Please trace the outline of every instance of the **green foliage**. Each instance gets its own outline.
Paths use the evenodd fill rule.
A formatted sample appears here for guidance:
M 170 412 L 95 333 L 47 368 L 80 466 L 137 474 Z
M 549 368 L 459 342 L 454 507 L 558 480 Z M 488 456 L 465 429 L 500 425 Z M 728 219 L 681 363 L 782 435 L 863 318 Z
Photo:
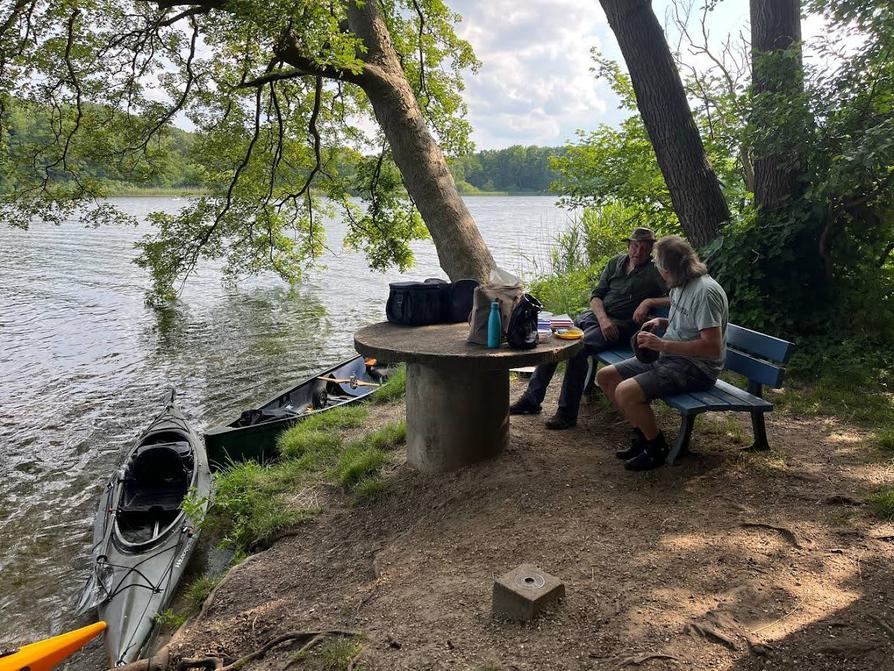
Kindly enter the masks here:
M 894 452 L 894 428 L 885 428 L 876 432 L 875 441 L 879 448 L 887 452 Z
M 528 291 L 542 302 L 544 309 L 557 314 L 567 314 L 573 316 L 587 308 L 590 298 L 590 293 L 598 281 L 600 269 L 587 267 L 574 270 L 562 275 L 550 275 L 530 280 Z
M 406 366 L 402 364 L 389 369 L 389 375 L 387 380 L 371 397 L 373 404 L 385 404 L 394 402 L 401 399 L 405 396 L 406 384 Z
M 187 519 L 196 529 L 201 529 L 204 523 L 206 513 L 210 500 L 208 496 L 199 496 L 197 490 L 191 486 L 181 502 L 180 507 L 184 512 Z
M 550 164 L 552 159 L 566 153 L 564 148 L 515 145 L 504 149 L 481 151 L 470 155 L 457 157 L 450 160 L 451 170 L 458 182 L 465 184 L 472 188 L 463 189 L 465 193 L 488 192 L 501 192 L 505 193 L 528 192 L 542 193 L 550 190 L 550 184 L 559 177 Z
M 285 462 L 268 467 L 250 461 L 234 465 L 215 475 L 216 496 L 210 519 L 212 529 L 225 533 L 222 543 L 237 550 L 248 551 L 270 541 L 278 534 L 312 517 L 319 511 L 312 508 L 295 508 L 288 503 L 287 492 L 307 471 L 306 467 L 295 468 L 296 461 Z
M 156 613 L 154 619 L 157 625 L 158 626 L 168 631 L 174 631 L 180 628 L 186 621 L 186 616 L 176 613 L 171 609 L 166 609 L 166 610 Z
M 886 488 L 867 496 L 867 502 L 875 515 L 882 520 L 889 521 L 894 519 L 894 488 Z
M 213 578 L 206 575 L 202 575 L 188 585 L 185 591 L 186 600 L 189 605 L 191 612 L 198 612 L 201 608 L 205 601 L 219 582 L 220 578 Z
M 204 261 L 221 259 L 231 277 L 271 270 L 290 282 L 299 282 L 308 266 L 323 252 L 325 218 L 340 207 L 350 224 L 347 244 L 366 253 L 373 268 L 406 267 L 413 261 L 409 243 L 426 234 L 380 131 L 366 91 L 375 90 L 365 61 L 371 51 L 350 27 L 363 20 L 356 3 L 271 2 L 189 3 L 178 6 L 156 0 L 96 0 L 88 3 L 48 0 L 36 4 L 14 3 L 4 18 L 0 49 L 0 214 L 6 222 L 59 221 L 75 212 L 96 224 L 127 220 L 107 204 L 96 205 L 112 181 L 157 186 L 190 184 L 204 194 L 175 214 L 155 213 L 155 232 L 140 243 L 140 264 L 152 272 L 154 294 L 164 300 Z M 459 38 L 453 27 L 461 19 L 440 0 L 386 0 L 373 6 L 389 30 L 384 42 L 392 45 L 427 125 L 447 154 L 465 154 L 471 149 L 461 73 L 479 67 L 469 43 Z M 185 115 L 196 129 L 190 137 L 172 128 L 171 122 Z

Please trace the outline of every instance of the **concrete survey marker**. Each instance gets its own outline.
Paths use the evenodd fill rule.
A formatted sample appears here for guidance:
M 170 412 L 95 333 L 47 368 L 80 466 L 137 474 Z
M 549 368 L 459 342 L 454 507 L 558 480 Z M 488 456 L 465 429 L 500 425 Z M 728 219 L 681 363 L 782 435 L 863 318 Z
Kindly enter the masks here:
M 493 588 L 492 613 L 496 617 L 519 620 L 530 620 L 565 596 L 565 585 L 557 578 L 548 574 L 531 564 L 523 564 L 495 580 Z

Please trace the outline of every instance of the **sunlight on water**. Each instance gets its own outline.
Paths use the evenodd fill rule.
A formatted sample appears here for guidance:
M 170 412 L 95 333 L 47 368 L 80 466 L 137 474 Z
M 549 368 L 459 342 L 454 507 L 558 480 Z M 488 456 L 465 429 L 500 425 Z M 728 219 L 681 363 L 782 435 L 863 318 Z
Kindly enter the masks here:
M 291 289 L 271 274 L 249 279 L 236 288 L 222 284 L 219 266 L 202 266 L 175 306 L 159 312 L 144 304 L 148 275 L 129 261 L 136 255 L 132 244 L 149 231 L 149 227 L 89 229 L 74 221 L 59 227 L 34 225 L 29 231 L 0 229 L 0 479 L 0 642 L 33 640 L 86 624 L 73 615 L 72 602 L 86 577 L 95 504 L 123 449 L 135 438 L 159 409 L 167 388 L 176 387 L 181 408 L 199 431 L 258 403 L 296 381 L 352 355 L 352 331 L 383 318 L 388 281 L 443 276 L 430 241 L 414 245 L 418 266 L 406 274 L 370 272 L 361 256 L 342 250 L 343 224 L 329 221 L 329 251 L 302 287 Z M 528 276 L 545 263 L 552 237 L 568 223 L 568 213 L 555 208 L 553 198 L 520 197 L 516 198 L 470 198 L 466 200 L 499 266 Z M 120 208 L 140 218 L 157 209 L 172 211 L 182 204 L 171 198 L 115 199 Z

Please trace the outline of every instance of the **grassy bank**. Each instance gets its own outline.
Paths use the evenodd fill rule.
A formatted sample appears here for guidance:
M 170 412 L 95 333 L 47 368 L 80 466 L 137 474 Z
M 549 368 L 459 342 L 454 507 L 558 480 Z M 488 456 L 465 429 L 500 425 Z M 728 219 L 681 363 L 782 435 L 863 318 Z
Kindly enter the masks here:
M 195 196 L 207 194 L 207 190 L 195 187 L 143 187 L 122 183 L 108 186 L 107 193 L 109 197 L 151 197 L 166 196 L 170 197 L 179 196 Z

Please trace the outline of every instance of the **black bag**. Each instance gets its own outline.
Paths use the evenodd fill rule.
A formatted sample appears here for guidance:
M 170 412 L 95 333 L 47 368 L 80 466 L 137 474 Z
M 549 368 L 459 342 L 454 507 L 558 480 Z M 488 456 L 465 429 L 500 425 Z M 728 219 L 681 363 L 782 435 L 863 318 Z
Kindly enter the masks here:
M 537 346 L 538 338 L 537 329 L 538 313 L 543 307 L 539 300 L 529 294 L 524 294 L 512 311 L 506 333 L 507 341 L 510 348 L 519 349 L 531 349 Z
M 449 323 L 468 322 L 473 306 L 474 294 L 475 288 L 480 285 L 476 280 L 468 279 L 460 279 L 450 285 L 450 291 L 444 306 L 444 322 Z
M 636 359 L 642 363 L 649 364 L 656 362 L 660 356 L 659 352 L 650 348 L 640 347 L 638 343 L 638 335 L 640 331 L 652 331 L 643 327 L 642 327 L 631 336 L 630 344 Z
M 389 284 L 389 296 L 386 306 L 386 317 L 389 322 L 402 325 L 417 326 L 444 323 L 467 322 L 472 305 L 473 292 L 478 283 L 474 280 L 459 280 L 453 284 L 438 278 L 431 278 L 421 282 L 398 282 Z

